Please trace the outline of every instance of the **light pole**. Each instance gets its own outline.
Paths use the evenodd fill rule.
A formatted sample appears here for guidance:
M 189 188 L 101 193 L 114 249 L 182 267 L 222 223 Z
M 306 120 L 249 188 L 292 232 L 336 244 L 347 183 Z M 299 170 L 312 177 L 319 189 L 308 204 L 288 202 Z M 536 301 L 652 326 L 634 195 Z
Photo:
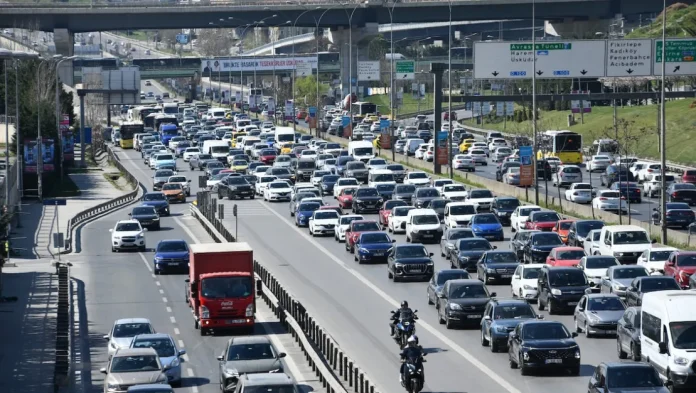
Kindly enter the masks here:
M 539 206 L 539 186 L 538 181 L 537 158 L 537 152 L 538 148 L 537 143 L 537 121 L 536 86 L 536 30 L 535 26 L 536 8 L 535 0 L 532 0 L 532 53 L 533 57 L 532 84 L 532 106 L 533 112 L 532 116 L 533 136 L 533 148 L 532 155 L 534 175 L 535 200 L 535 204 Z M 544 177 L 546 178 L 546 173 L 544 173 Z
M 352 52 L 352 20 L 354 13 L 360 5 L 364 5 L 369 4 L 367 0 L 363 2 L 356 5 L 353 9 L 349 15 L 348 14 L 347 9 L 343 8 L 348 17 L 349 41 L 349 90 L 348 94 L 351 98 L 349 99 L 352 105 L 352 100 L 353 88 L 352 86 L 353 82 L 353 78 L 352 59 L 353 61 Z M 351 126 L 352 128 L 353 116 L 352 111 L 348 108 L 349 113 L 350 117 Z M 343 3 L 341 5 L 345 6 L 347 4 Z M 357 80 L 356 85 L 357 87 Z
M 394 136 L 394 124 L 395 120 L 394 111 L 394 51 L 393 23 L 394 25 L 393 16 L 393 12 L 397 3 L 395 0 L 390 8 L 386 8 L 389 10 L 390 22 L 390 90 L 390 131 L 390 136 Z M 392 146 L 391 150 L 392 152 L 392 161 L 395 161 L 395 150 Z
M 240 89 L 241 87 L 240 98 L 241 99 L 240 106 L 241 112 L 244 113 L 244 99 L 243 94 L 244 90 L 243 71 L 243 38 L 246 31 L 253 24 L 247 24 L 242 32 L 240 36 L 240 41 L 237 45 L 240 58 Z
M 256 113 L 256 115 L 257 120 L 259 115 L 257 99 L 258 98 L 256 93 L 258 88 L 257 81 L 257 71 L 256 62 L 254 59 L 254 104 L 256 108 L 255 115 Z M 259 21 L 254 22 L 255 28 L 256 29 L 261 24 L 265 24 L 266 20 L 274 18 L 278 16 L 279 15 L 275 14 L 274 15 L 264 18 Z
M 452 142 L 452 124 L 453 120 L 452 105 L 452 42 L 453 38 L 452 33 L 452 0 L 449 0 L 449 17 L 448 40 L 448 113 L 448 138 L 447 142 L 446 153 L 448 156 L 447 160 L 449 167 L 450 178 L 453 179 L 453 165 Z
M 37 146 L 37 191 L 39 200 L 42 200 L 42 193 L 43 189 L 42 180 L 43 165 L 42 148 L 41 123 L 41 91 L 40 87 L 41 75 L 41 66 L 48 63 L 51 59 L 43 59 L 37 68 L 37 78 L 36 82 L 37 92 L 37 138 L 36 142 Z M 84 141 L 80 142 L 84 144 Z
M 429 36 L 429 37 L 424 38 L 416 41 L 416 57 L 415 70 L 417 74 L 418 72 L 419 66 L 418 61 L 419 57 L 418 54 L 418 50 L 419 44 L 421 41 L 425 41 L 429 40 L 434 37 Z M 417 89 L 418 101 L 418 108 L 417 112 L 420 112 L 421 97 L 420 96 L 420 86 L 417 79 L 416 80 Z M 420 51 L 420 56 L 422 59 L 423 55 L 423 51 Z
M 316 21 L 316 28 L 315 32 L 316 36 L 316 56 L 317 60 L 316 83 L 316 97 L 315 128 L 317 136 L 319 138 L 319 129 L 318 125 L 319 109 L 320 102 L 319 83 L 319 26 L 320 22 L 323 17 L 333 7 L 328 7 L 319 17 Z
M 663 0 L 662 25 L 662 37 L 661 60 L 661 93 L 660 111 L 661 115 L 660 122 L 660 157 L 662 174 L 661 179 L 661 187 L 660 191 L 661 195 L 660 204 L 661 226 L 661 240 L 663 244 L 667 244 L 666 208 L 666 195 L 665 191 L 667 186 L 665 172 L 666 174 L 666 128 L 665 95 L 666 45 L 667 47 L 666 36 L 666 0 Z
M 61 114 L 60 95 L 60 80 L 58 71 L 61 63 L 64 61 L 77 59 L 77 56 L 71 56 L 57 61 L 56 66 L 56 82 L 55 86 L 56 116 L 56 129 L 58 133 L 58 141 L 60 141 L 61 161 L 60 159 L 61 164 L 60 179 L 62 184 L 64 176 L 63 166 L 62 168 L 64 158 L 62 144 L 62 135 L 60 131 Z
M 316 9 L 310 9 L 302 12 L 296 19 L 293 23 L 293 35 L 292 48 L 293 74 L 291 78 L 292 100 L 292 118 L 293 128 L 296 132 L 296 127 L 297 125 L 295 117 L 295 87 L 296 69 L 295 48 L 297 32 L 296 29 L 296 25 L 299 20 L 302 16 L 308 12 L 315 10 Z M 319 7 L 315 8 L 319 10 Z
M 276 80 L 276 59 L 275 44 L 273 38 L 271 38 L 271 49 L 273 57 L 273 68 L 272 83 L 272 87 L 274 98 L 274 108 L 273 121 L 275 125 L 277 119 L 277 115 L 276 115 L 278 103 L 277 91 Z M 277 28 L 282 26 L 291 24 L 292 22 L 291 20 L 287 20 L 287 21 L 272 27 Z

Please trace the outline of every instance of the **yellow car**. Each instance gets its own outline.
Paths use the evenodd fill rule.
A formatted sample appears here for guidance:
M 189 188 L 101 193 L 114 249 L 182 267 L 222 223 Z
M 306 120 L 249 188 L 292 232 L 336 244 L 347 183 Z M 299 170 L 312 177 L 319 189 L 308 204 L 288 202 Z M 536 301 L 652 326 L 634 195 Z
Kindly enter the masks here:
M 379 122 L 379 117 L 375 115 L 369 115 L 371 116 L 367 116 L 366 119 L 374 123 L 375 122 Z
M 289 142 L 287 143 L 286 143 L 281 146 L 281 150 L 280 154 L 283 155 L 288 155 L 292 153 L 293 146 L 294 144 Z
M 466 139 L 460 144 L 459 149 L 460 153 L 464 154 L 468 152 L 469 148 L 476 142 L 474 139 Z
M 248 166 L 248 162 L 245 160 L 234 160 L 231 165 L 230 169 L 236 172 L 244 172 L 247 170 Z

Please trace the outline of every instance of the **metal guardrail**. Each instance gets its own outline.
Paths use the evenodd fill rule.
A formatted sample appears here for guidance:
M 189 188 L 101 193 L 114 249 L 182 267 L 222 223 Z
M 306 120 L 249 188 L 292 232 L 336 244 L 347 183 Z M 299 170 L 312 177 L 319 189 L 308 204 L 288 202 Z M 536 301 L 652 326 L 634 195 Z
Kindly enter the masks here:
M 58 285 L 58 299 L 57 310 L 56 333 L 56 344 L 54 378 L 54 391 L 58 391 L 62 387 L 69 383 L 72 369 L 72 309 L 72 292 L 70 288 L 70 268 L 65 265 L 61 264 L 57 265 Z
M 328 393 L 343 393 L 348 392 L 339 378 L 346 382 L 351 391 L 357 393 L 376 393 L 376 387 L 370 380 L 365 371 L 358 367 L 355 361 L 348 356 L 326 330 L 317 322 L 300 302 L 296 300 L 268 270 L 255 259 L 254 264 L 254 271 L 263 284 L 262 289 L 262 296 L 286 329 L 290 332 L 305 354 L 305 358 L 308 362 Z M 190 209 L 193 216 L 197 218 L 217 243 L 236 241 L 216 216 L 217 204 L 208 191 L 198 192 L 196 203 L 191 205 Z M 317 352 L 321 353 L 323 357 L 318 356 Z
M 286 7 L 323 6 L 334 8 L 338 5 L 346 7 L 351 4 L 359 4 L 364 3 L 364 0 L 344 0 L 340 3 L 329 0 L 302 0 L 289 3 L 283 0 L 261 0 L 257 1 L 249 0 L 201 0 L 197 1 L 189 0 L 165 0 L 165 1 L 153 0 L 74 0 L 58 3 L 29 0 L 8 0 L 3 3 L 3 8 L 93 8 L 150 8 L 195 7 L 220 7 L 249 8 L 263 6 L 282 6 Z

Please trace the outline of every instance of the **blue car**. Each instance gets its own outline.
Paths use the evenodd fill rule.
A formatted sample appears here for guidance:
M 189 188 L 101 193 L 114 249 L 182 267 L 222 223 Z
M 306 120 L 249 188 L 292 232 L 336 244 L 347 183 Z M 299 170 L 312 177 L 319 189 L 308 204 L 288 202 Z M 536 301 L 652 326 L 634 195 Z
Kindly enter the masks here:
M 344 173 L 346 169 L 347 163 L 351 162 L 356 160 L 351 156 L 341 156 L 337 159 L 336 164 L 336 170 L 338 174 L 342 176 Z
M 155 274 L 159 274 L 165 271 L 170 270 L 188 271 L 189 265 L 189 249 L 185 240 L 162 240 L 157 245 L 155 249 L 154 260 L 154 268 Z
M 490 346 L 492 352 L 498 352 L 507 350 L 509 333 L 513 331 L 519 324 L 525 320 L 540 318 L 535 312 L 531 305 L 526 300 L 520 299 L 503 299 L 505 300 L 492 299 L 489 303 L 491 307 L 487 308 L 487 312 L 481 320 L 482 346 Z
M 503 227 L 495 214 L 490 213 L 475 214 L 470 221 L 469 226 L 477 237 L 480 237 L 491 240 L 504 241 L 504 234 Z
M 322 195 L 332 195 L 333 193 L 334 187 L 340 176 L 336 175 L 324 175 L 321 179 L 320 183 Z
M 160 192 L 148 192 L 143 196 L 142 201 L 142 205 L 146 206 L 150 206 L 154 207 L 159 215 L 170 216 L 170 208 L 169 203 L 164 193 Z
M 296 226 L 307 227 L 309 219 L 313 214 L 317 210 L 322 206 L 319 202 L 311 202 L 301 202 L 298 207 L 295 213 L 295 222 Z
M 185 142 L 181 141 L 177 146 L 175 150 L 175 153 L 176 157 L 182 157 L 184 152 L 187 148 L 192 147 L 190 143 L 189 142 Z
M 354 247 L 357 251 L 354 256 L 354 259 L 361 264 L 364 262 L 382 261 L 386 262 L 389 251 L 392 247 L 395 240 L 391 239 L 385 232 L 365 232 L 360 234 Z

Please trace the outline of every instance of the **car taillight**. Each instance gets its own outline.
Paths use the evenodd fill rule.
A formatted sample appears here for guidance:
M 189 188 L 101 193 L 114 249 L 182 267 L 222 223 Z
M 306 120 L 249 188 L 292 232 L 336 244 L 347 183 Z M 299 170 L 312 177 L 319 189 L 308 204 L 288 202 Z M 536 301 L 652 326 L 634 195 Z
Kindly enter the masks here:
M 669 211 L 667 213 L 666 211 L 666 216 L 670 216 L 674 213 L 670 211 Z
M 600 201 L 604 201 L 608 199 L 605 197 L 600 197 L 599 199 Z
M 649 173 L 652 173 L 654 171 L 651 169 L 647 169 L 648 174 Z
M 621 200 L 625 200 L 626 198 L 623 196 L 620 197 Z
M 673 192 L 671 196 L 675 198 L 677 197 L 677 193 L 675 192 Z

